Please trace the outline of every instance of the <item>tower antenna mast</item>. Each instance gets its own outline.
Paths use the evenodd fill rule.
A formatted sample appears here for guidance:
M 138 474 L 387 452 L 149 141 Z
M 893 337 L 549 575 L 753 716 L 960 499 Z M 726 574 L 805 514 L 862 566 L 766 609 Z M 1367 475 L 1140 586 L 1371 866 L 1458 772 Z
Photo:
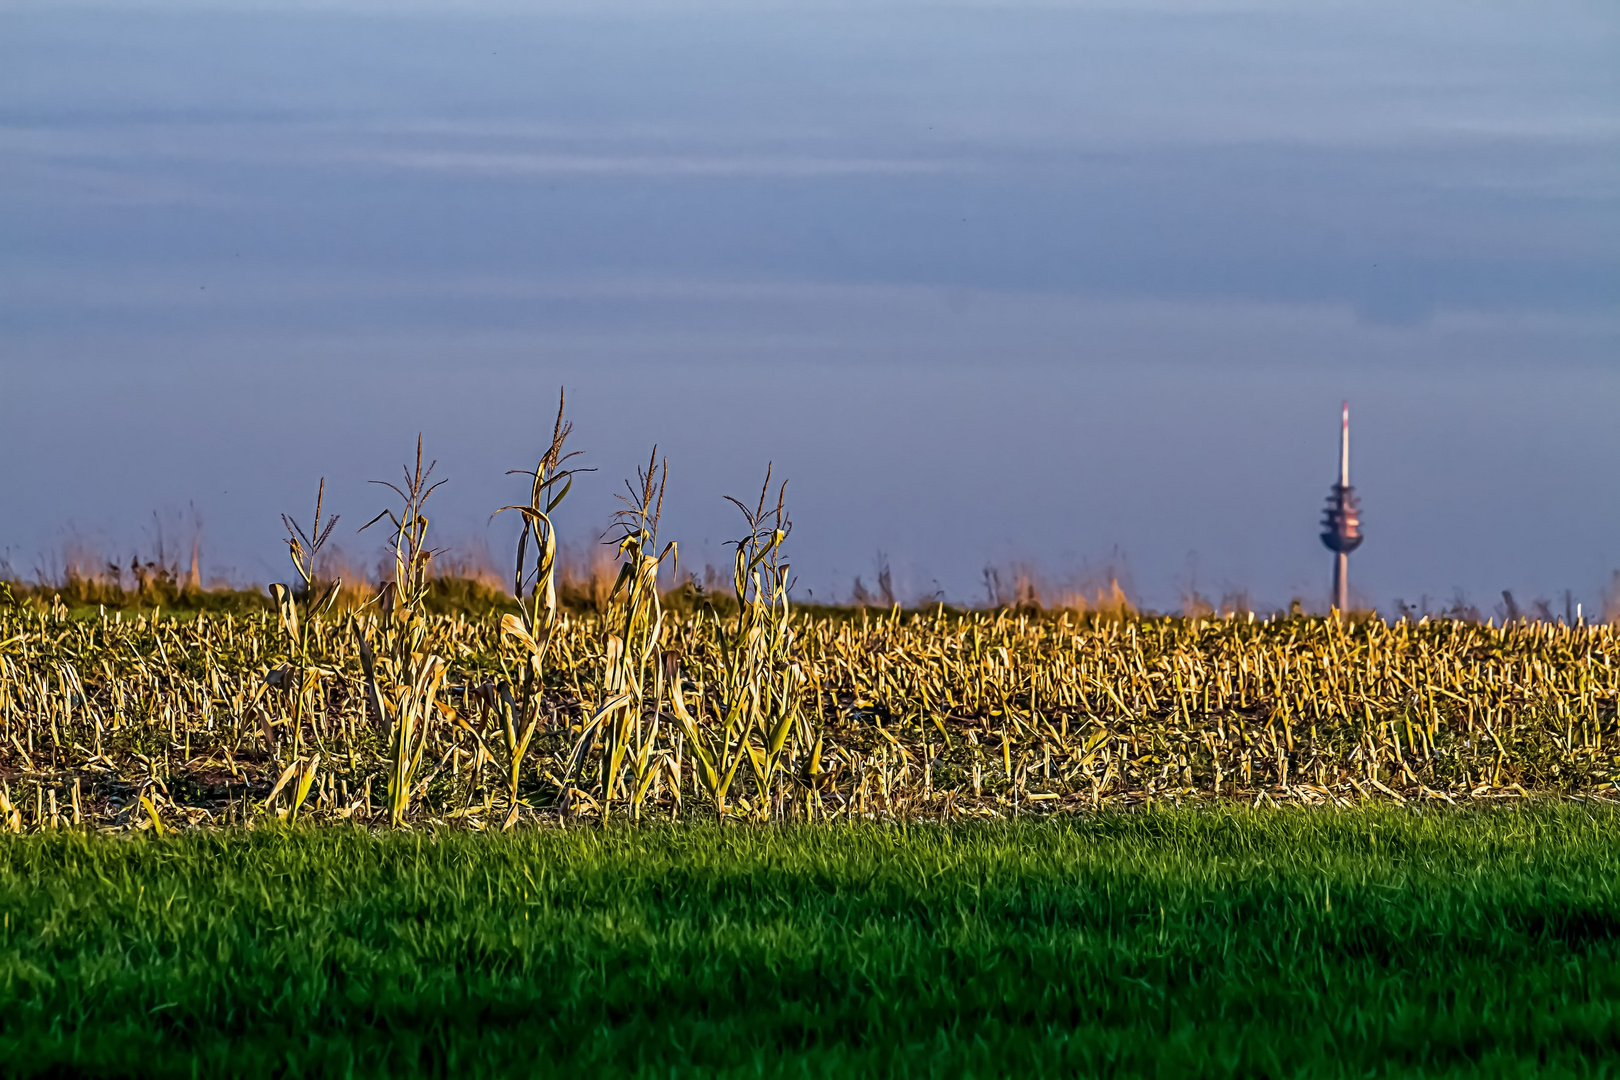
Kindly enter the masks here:
M 1362 544 L 1363 537 L 1360 527 L 1359 503 L 1349 482 L 1349 408 L 1345 401 L 1342 415 L 1339 478 L 1331 489 L 1323 519 L 1321 541 L 1335 554 L 1332 605 L 1341 617 L 1347 612 L 1349 601 L 1348 572 L 1348 555 Z

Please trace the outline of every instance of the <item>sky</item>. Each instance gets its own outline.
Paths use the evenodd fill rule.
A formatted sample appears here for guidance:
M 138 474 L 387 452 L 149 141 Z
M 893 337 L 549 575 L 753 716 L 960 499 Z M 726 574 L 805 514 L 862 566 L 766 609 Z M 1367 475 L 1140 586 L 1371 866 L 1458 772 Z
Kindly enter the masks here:
M 22 3 L 0 0 L 0 552 L 26 577 L 85 544 L 123 558 L 200 519 L 207 571 L 247 583 L 286 577 L 280 514 L 307 515 L 323 476 L 345 550 L 364 563 L 376 542 L 351 530 L 374 516 L 420 433 L 446 484 L 433 498 L 442 540 L 505 554 L 512 525 L 489 513 L 519 497 L 565 387 L 586 474 L 559 513 L 564 536 L 587 545 L 654 444 L 670 465 L 664 529 L 689 569 L 724 562 L 742 519 L 723 497 L 756 495 L 768 463 L 787 480 L 800 597 L 839 600 L 886 561 L 902 598 L 983 602 L 985 565 L 1034 567 L 1050 594 L 1118 572 L 1141 604 L 1175 610 L 1187 594 L 1246 596 L 1255 607 L 1325 604 L 1332 565 L 1317 526 L 1336 468 L 1340 400 L 1352 403 L 1352 469 L 1368 538 L 1351 562 L 1357 604 L 1446 606 L 1461 594 L 1490 614 L 1502 591 L 1598 608 L 1620 561 L 1620 12 L 1612 3 L 816 2 Z

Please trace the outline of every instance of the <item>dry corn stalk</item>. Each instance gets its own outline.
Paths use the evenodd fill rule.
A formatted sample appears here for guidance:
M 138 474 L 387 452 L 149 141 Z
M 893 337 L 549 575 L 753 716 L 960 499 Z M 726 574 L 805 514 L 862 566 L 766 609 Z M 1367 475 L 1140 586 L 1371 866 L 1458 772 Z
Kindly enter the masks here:
M 376 598 L 381 619 L 368 621 L 385 644 L 385 655 L 374 656 L 363 628 L 356 624 L 366 668 L 368 698 L 376 704 L 389 741 L 387 793 L 391 826 L 400 827 L 409 813 L 417 773 L 442 705 L 438 699 L 446 673 L 445 662 L 428 650 L 429 629 L 423 606 L 431 581 L 431 563 L 437 552 L 428 545 L 429 520 L 424 513 L 426 500 L 444 481 L 430 482 L 435 462 L 423 467 L 422 440 L 419 435 L 414 468 L 405 466 L 403 486 L 379 480 L 400 498 L 400 510 L 384 509 L 361 530 L 386 519 L 393 528 L 389 538 L 393 559 L 393 575 Z
M 624 798 L 632 816 L 639 816 L 642 801 L 662 759 L 658 746 L 661 727 L 661 681 L 653 664 L 662 635 L 664 615 L 659 590 L 659 573 L 667 560 L 673 568 L 677 552 L 672 542 L 659 549 L 658 528 L 667 477 L 667 464 L 660 468 L 655 447 L 646 469 L 638 471 L 638 484 L 632 485 L 615 522 L 621 564 L 603 624 L 601 669 L 595 710 L 580 735 L 568 768 L 575 773 L 586 763 L 595 742 L 600 741 L 597 794 L 604 815 L 618 798 Z
M 514 566 L 513 594 L 518 602 L 518 614 L 505 614 L 501 621 L 501 643 L 516 652 L 515 663 L 508 664 L 505 653 L 502 658 L 502 682 L 486 690 L 487 704 L 499 718 L 497 726 L 506 757 L 508 826 L 514 821 L 519 809 L 519 789 L 523 763 L 542 715 L 546 653 L 558 620 L 556 579 L 557 535 L 551 516 L 570 491 L 575 473 L 583 470 L 562 468 L 576 453 L 564 454 L 564 444 L 573 426 L 564 420 L 565 397 L 561 394 L 551 442 L 533 472 L 518 470 L 532 479 L 528 504 L 503 507 L 498 513 L 513 509 L 523 517 Z M 514 677 L 518 686 L 516 698 L 510 689 Z

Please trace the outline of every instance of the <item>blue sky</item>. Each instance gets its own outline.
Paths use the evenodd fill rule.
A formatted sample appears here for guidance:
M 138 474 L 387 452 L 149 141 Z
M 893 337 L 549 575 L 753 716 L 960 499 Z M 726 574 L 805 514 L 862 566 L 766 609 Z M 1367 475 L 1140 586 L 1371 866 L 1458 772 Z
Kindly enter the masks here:
M 344 517 L 358 525 L 378 508 L 368 478 L 391 476 L 421 430 L 446 477 L 438 521 L 450 540 L 505 542 L 485 521 L 544 438 L 557 386 L 567 385 L 594 473 L 567 505 L 580 540 L 612 510 L 612 494 L 656 441 L 672 462 L 668 528 L 694 564 L 720 559 L 737 523 L 721 496 L 755 489 L 767 460 L 789 479 L 802 590 L 837 596 L 884 551 L 907 593 L 975 600 L 984 563 L 1033 562 L 1055 585 L 1122 563 L 1146 603 L 1173 607 L 1184 590 L 1245 591 L 1265 605 L 1324 595 L 1329 565 L 1314 524 L 1334 471 L 1338 401 L 1351 398 L 1367 533 L 1352 579 L 1364 603 L 1551 595 L 1570 588 L 1591 607 L 1620 563 L 1620 368 L 1620 14 L 1607 4 L 916 3 L 126 4 L 109 7 L 0 3 L 0 537 L 23 572 L 75 534 L 118 551 L 149 543 L 151 512 L 196 506 L 215 566 L 254 581 L 279 576 L 279 513 L 301 509 L 323 474 Z

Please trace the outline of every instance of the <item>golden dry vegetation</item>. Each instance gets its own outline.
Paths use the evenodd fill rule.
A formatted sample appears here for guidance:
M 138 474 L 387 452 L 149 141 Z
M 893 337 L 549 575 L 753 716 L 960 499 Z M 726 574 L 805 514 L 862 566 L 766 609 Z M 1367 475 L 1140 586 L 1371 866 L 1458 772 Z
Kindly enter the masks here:
M 308 620 L 295 640 L 274 615 L 72 619 L 63 611 L 0 614 L 0 812 L 13 830 L 79 823 L 142 827 L 236 822 L 266 814 L 329 819 L 462 822 L 478 828 L 559 815 L 788 817 L 995 814 L 1217 797 L 1253 802 L 1439 798 L 1447 800 L 1613 790 L 1617 761 L 1615 632 L 1613 628 L 1287 619 L 1135 619 L 972 613 L 812 616 L 756 610 L 763 618 L 656 612 L 657 637 L 631 626 L 632 656 L 621 645 L 624 604 L 604 616 L 556 616 L 540 664 L 512 619 L 375 614 Z M 392 639 L 404 639 L 408 659 L 396 662 Z

